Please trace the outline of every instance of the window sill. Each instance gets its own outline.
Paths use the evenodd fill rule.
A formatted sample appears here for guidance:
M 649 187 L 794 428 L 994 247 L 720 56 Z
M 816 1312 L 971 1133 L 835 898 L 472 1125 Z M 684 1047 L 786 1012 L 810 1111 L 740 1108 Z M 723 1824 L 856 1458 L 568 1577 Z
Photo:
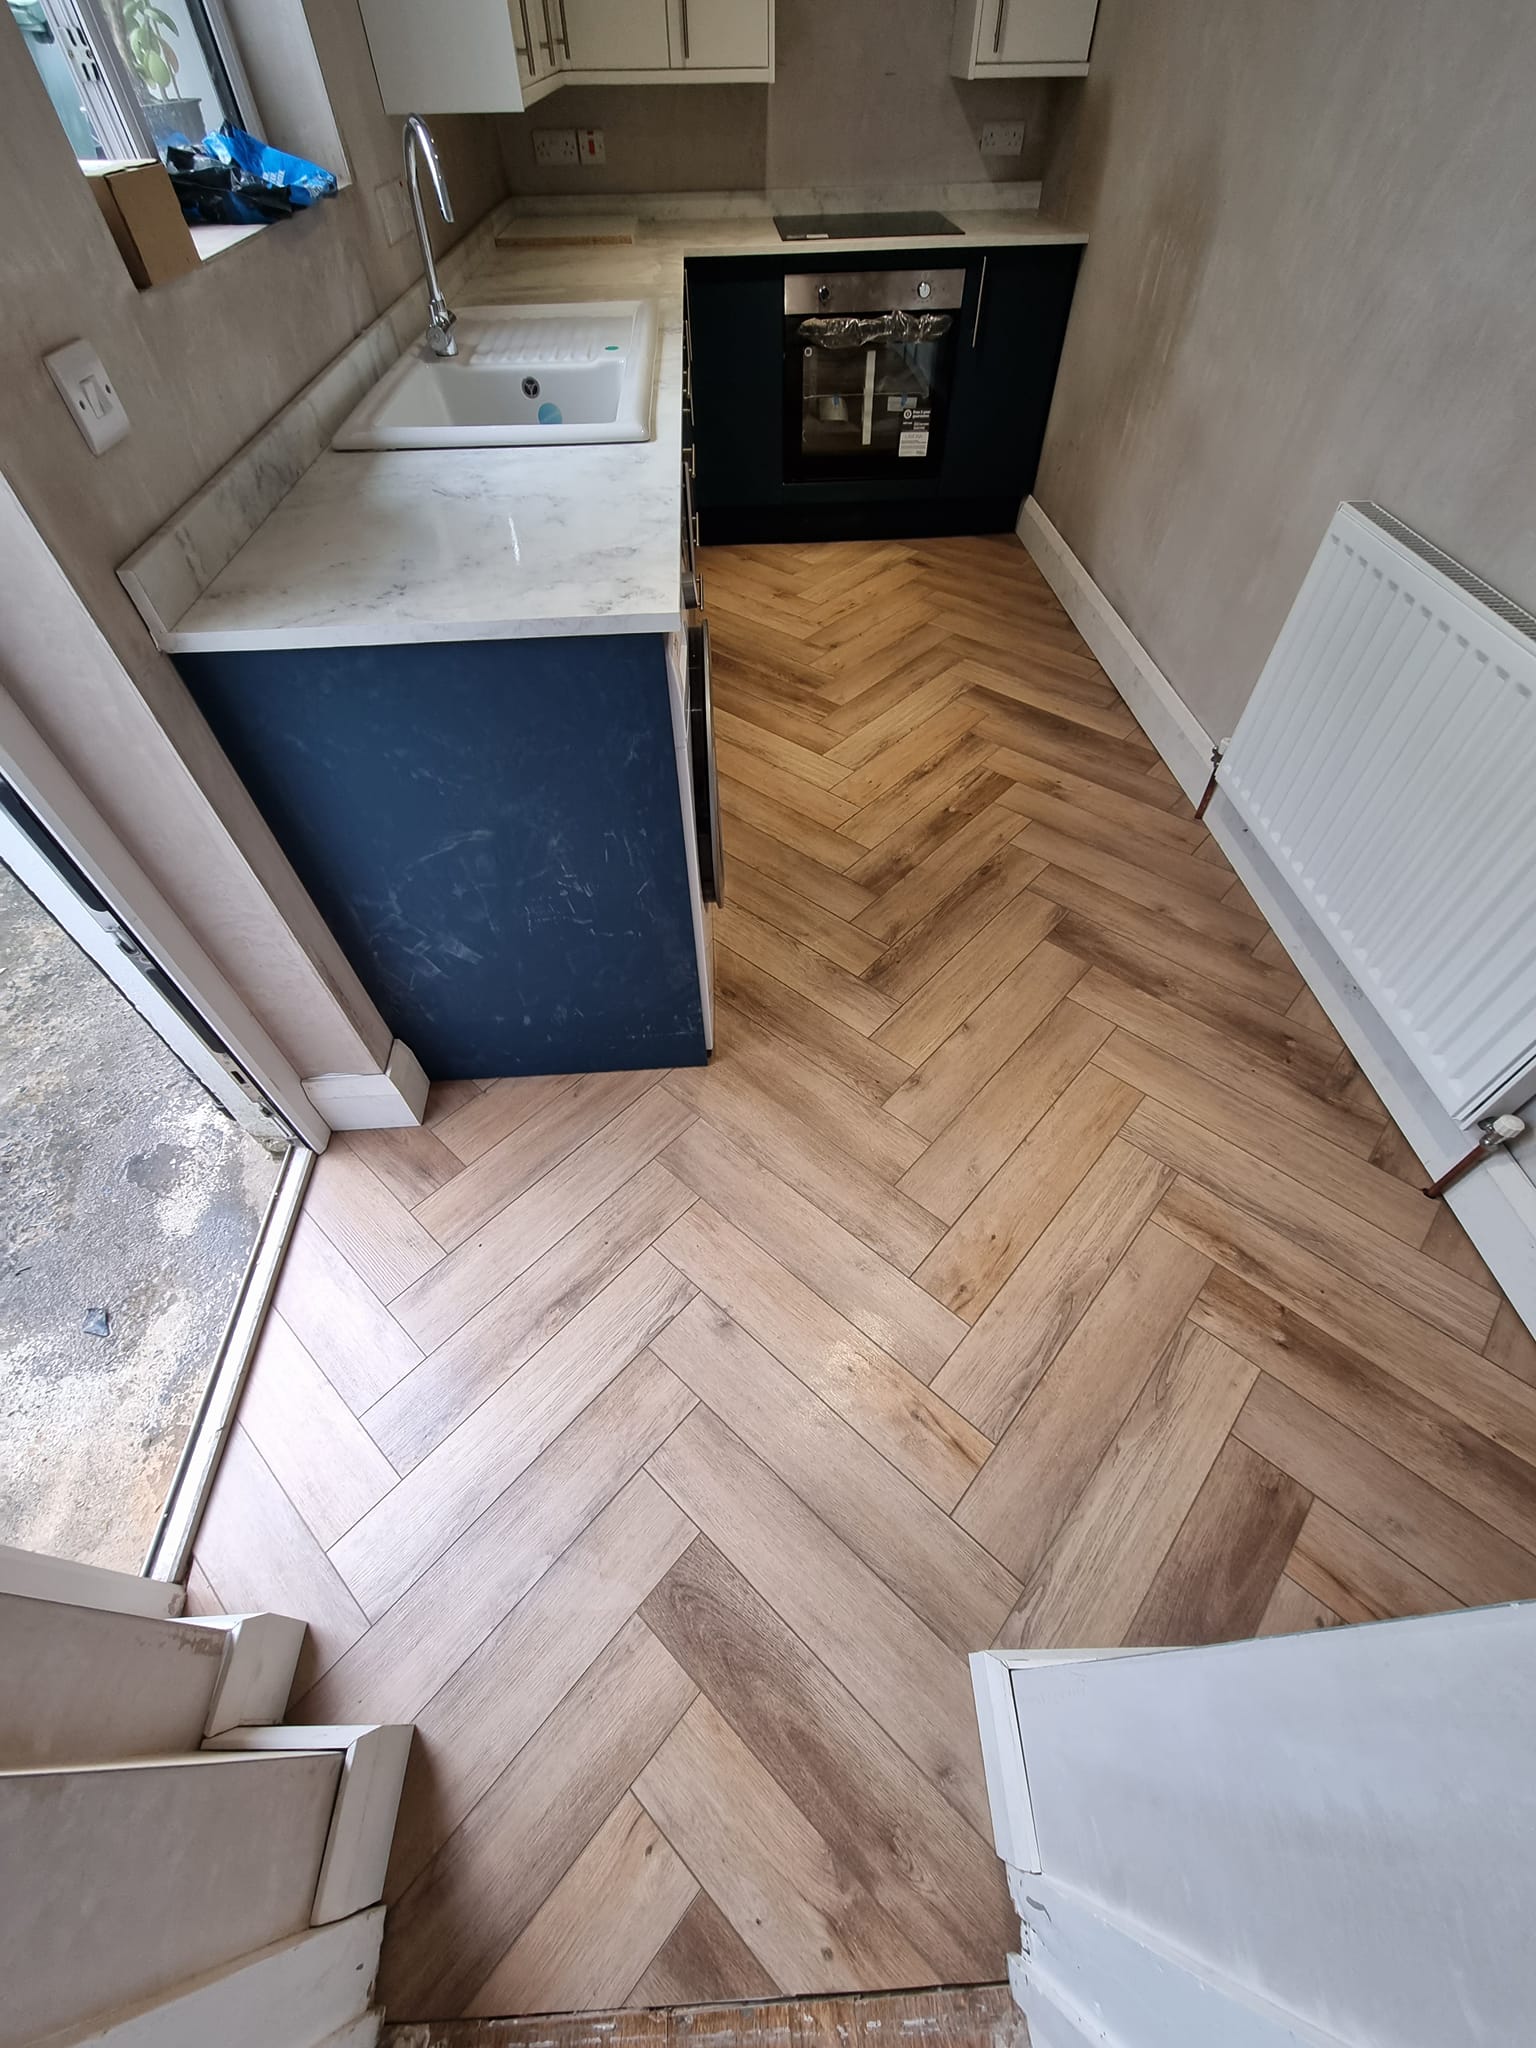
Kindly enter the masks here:
M 267 223 L 243 225 L 207 225 L 193 226 L 190 231 L 194 245 L 201 260 L 205 263 L 263 231 Z

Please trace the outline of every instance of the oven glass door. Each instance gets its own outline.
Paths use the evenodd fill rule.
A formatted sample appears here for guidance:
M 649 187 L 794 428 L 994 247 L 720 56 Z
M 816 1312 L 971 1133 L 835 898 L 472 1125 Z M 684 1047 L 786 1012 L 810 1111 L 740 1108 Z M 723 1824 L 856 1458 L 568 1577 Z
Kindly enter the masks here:
M 785 322 L 786 402 L 786 475 L 791 479 L 923 476 L 939 469 L 955 323 L 948 315 L 926 315 L 920 325 L 926 332 L 915 338 L 900 336 L 901 318 L 831 319 L 788 317 Z

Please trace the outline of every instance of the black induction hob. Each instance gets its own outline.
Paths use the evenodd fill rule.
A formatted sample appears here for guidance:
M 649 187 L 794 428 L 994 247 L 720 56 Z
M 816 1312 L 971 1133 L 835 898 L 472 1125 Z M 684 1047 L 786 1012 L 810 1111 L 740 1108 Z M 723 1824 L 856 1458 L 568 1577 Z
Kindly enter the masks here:
M 886 238 L 909 241 L 963 235 L 963 230 L 937 211 L 907 211 L 785 216 L 774 216 L 774 223 L 783 241 L 845 240 Z

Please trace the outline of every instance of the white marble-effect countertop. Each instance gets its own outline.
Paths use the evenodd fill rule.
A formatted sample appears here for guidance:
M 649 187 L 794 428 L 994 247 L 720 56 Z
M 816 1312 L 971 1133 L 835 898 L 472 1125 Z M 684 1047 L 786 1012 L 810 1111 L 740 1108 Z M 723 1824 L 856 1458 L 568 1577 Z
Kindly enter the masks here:
M 653 439 L 646 443 L 507 449 L 322 453 L 175 623 L 159 620 L 157 638 L 171 652 L 371 645 L 452 640 L 673 631 L 678 628 L 683 264 L 687 256 L 816 253 L 899 254 L 903 245 L 885 239 L 781 243 L 766 205 L 760 217 L 639 220 L 631 244 L 494 248 L 451 297 L 458 305 L 650 298 L 659 316 Z M 1082 241 L 1086 237 L 1036 212 L 950 212 L 967 239 L 945 244 L 956 251 Z

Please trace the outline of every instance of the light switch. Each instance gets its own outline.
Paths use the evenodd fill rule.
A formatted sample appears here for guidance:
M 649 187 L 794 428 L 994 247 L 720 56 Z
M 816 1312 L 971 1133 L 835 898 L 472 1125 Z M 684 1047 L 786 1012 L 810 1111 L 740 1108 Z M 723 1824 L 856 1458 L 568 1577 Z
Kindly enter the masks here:
M 88 341 L 78 340 L 44 357 L 45 365 L 91 450 L 99 455 L 125 437 L 129 430 L 129 420 L 97 352 Z

